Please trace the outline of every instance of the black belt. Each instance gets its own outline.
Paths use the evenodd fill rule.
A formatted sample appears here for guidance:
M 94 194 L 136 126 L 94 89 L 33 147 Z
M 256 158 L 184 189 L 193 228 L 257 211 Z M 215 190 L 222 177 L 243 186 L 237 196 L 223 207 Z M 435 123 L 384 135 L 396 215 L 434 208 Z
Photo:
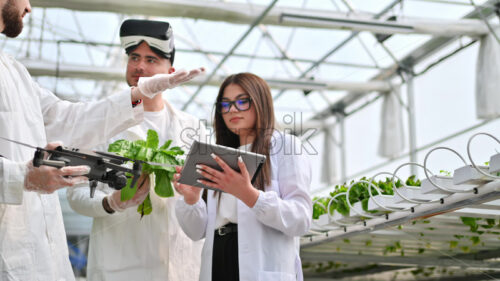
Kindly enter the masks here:
M 236 233 L 238 228 L 237 224 L 231 223 L 229 223 L 215 230 L 215 235 L 218 236 L 223 236 L 230 233 Z

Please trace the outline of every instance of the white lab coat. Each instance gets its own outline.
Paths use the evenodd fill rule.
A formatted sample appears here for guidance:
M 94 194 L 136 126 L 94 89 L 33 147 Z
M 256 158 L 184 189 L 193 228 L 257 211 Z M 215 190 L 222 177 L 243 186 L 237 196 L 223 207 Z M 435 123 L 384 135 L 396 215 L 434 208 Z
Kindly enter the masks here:
M 48 140 L 61 140 L 68 146 L 85 148 L 102 142 L 121 131 L 142 121 L 143 106 L 132 109 L 130 99 L 130 91 L 111 96 L 101 101 L 89 103 L 72 103 L 60 100 L 50 92 L 40 87 L 33 81 L 25 67 L 11 57 L 0 52 L 0 136 L 19 141 L 35 146 L 44 147 Z M 70 264 L 67 243 L 59 201 L 57 193 L 42 195 L 35 192 L 27 192 L 23 189 L 26 170 L 25 165 L 34 155 L 35 150 L 12 143 L 0 140 L 0 154 L 7 158 L 0 158 L 0 280 L 44 281 L 65 280 L 74 280 L 74 275 Z
M 311 178 L 311 170 L 309 161 L 299 139 L 293 136 L 275 132 L 273 136 L 273 144 L 270 155 L 272 178 L 271 185 L 265 188 L 265 192 L 261 191 L 257 201 L 252 209 L 239 200 L 237 204 L 238 228 L 238 252 L 240 281 L 259 281 L 302 280 L 301 262 L 299 256 L 298 245 L 295 240 L 309 230 L 311 224 L 312 210 L 312 204 L 309 193 Z M 194 205 L 187 205 L 182 197 L 176 202 L 176 213 L 182 228 L 188 236 L 195 240 L 205 238 L 205 243 L 203 248 L 200 281 L 211 281 L 212 254 L 216 213 L 216 199 L 212 190 L 208 190 L 207 204 L 201 199 Z
M 152 214 L 144 216 L 141 220 L 136 207 L 130 208 L 121 213 L 107 214 L 102 207 L 102 199 L 115 190 L 101 184 L 96 191 L 93 200 L 89 196 L 89 185 L 67 190 L 67 198 L 72 208 L 77 212 L 83 215 L 94 217 L 90 240 L 87 271 L 87 280 L 92 281 L 153 280 L 164 281 L 193 281 L 199 278 L 203 241 L 194 241 L 185 235 L 178 223 L 175 214 L 175 202 L 179 195 L 169 198 L 160 198 L 152 189 L 150 193 L 153 209 Z M 167 102 L 165 102 L 168 124 L 159 135 L 166 133 L 167 139 L 160 139 L 160 145 L 170 138 L 173 142 L 170 146 L 179 146 L 187 152 L 194 139 L 205 141 L 205 127 L 197 118 L 175 109 Z M 132 140 L 146 139 L 149 126 L 145 123 L 133 127 L 113 138 L 109 143 L 122 139 Z

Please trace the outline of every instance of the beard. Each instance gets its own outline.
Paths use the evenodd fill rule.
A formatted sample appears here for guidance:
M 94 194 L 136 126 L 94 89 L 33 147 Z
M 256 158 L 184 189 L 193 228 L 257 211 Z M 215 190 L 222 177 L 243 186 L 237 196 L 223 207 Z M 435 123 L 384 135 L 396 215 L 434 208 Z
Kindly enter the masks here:
M 12 38 L 17 37 L 21 33 L 23 28 L 23 24 L 22 17 L 20 16 L 15 4 L 14 3 L 15 0 L 8 0 L 2 9 L 1 13 L 5 26 L 4 30 L 1 32 L 8 37 Z

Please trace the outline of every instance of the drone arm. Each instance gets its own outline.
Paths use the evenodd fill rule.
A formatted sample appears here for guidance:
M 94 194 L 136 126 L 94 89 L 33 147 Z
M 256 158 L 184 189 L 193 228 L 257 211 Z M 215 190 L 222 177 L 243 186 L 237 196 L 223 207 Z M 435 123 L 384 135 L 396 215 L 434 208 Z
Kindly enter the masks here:
M 110 163 L 104 163 L 105 167 L 114 170 L 129 173 L 133 173 L 134 171 L 135 170 L 125 167 L 116 164 Z
M 43 165 L 49 166 L 57 168 L 61 168 L 66 166 L 66 163 L 63 161 L 52 160 L 48 160 L 44 159 L 44 153 L 46 150 L 39 148 L 36 149 L 33 161 L 33 166 L 38 167 L 42 166 Z

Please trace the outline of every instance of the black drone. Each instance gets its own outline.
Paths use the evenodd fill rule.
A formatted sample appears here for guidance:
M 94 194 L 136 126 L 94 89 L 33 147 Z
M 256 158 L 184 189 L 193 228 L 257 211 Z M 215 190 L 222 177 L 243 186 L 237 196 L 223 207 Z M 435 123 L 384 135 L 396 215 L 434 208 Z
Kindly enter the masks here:
M 126 173 L 132 174 L 131 188 L 135 185 L 141 174 L 142 166 L 142 161 L 135 160 L 109 153 L 96 151 L 85 151 L 75 148 L 65 148 L 59 145 L 56 149 L 50 150 L 37 147 L 35 153 L 33 161 L 33 166 L 38 167 L 43 165 L 60 168 L 67 166 L 73 166 L 86 165 L 90 167 L 90 173 L 84 176 L 89 177 L 90 189 L 90 198 L 94 197 L 95 190 L 98 182 L 102 182 L 115 189 L 120 190 L 127 185 L 127 177 Z M 133 168 L 122 167 L 121 165 L 129 161 L 133 161 Z M 44 160 L 44 152 L 49 153 L 49 157 Z

